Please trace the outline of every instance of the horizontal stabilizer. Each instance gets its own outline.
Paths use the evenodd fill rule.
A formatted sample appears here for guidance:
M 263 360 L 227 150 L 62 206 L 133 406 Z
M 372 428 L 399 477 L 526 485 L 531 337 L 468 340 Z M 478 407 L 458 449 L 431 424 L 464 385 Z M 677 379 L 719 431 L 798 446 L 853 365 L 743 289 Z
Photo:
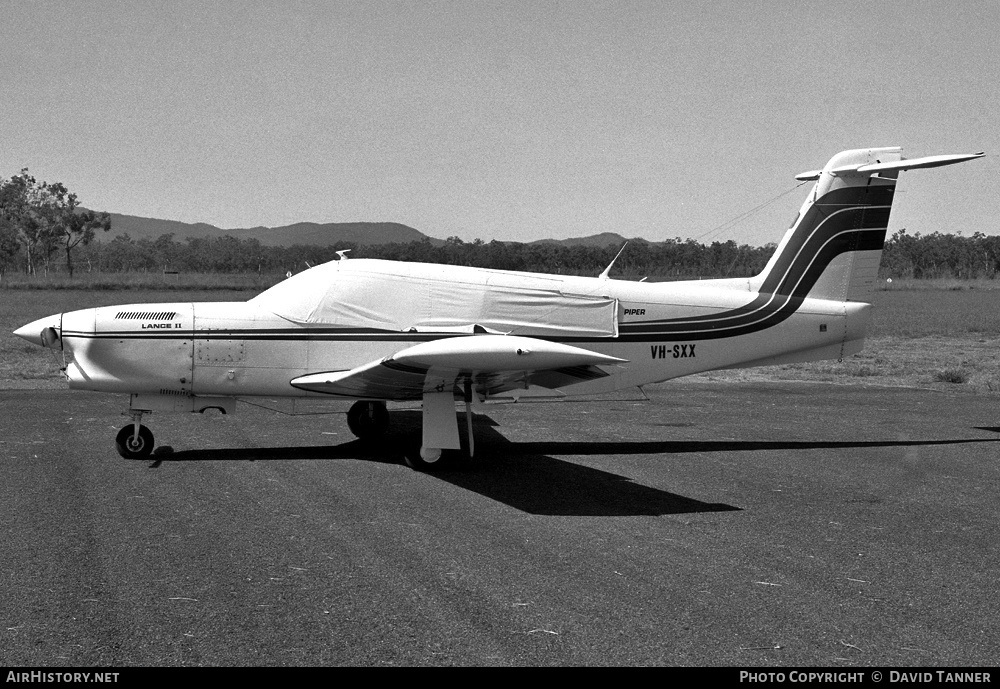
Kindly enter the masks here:
M 904 159 L 896 162 L 878 163 L 859 167 L 857 172 L 866 174 L 887 171 L 901 171 L 913 169 L 930 168 L 954 164 L 984 157 L 984 151 L 973 154 L 954 154 L 930 156 L 912 159 Z
M 830 169 L 830 173 L 836 175 L 848 175 L 852 174 L 871 175 L 881 172 L 894 172 L 944 166 L 984 157 L 984 152 L 970 154 L 952 154 L 929 156 L 912 159 L 905 159 L 881 163 L 849 165 Z M 795 179 L 802 181 L 817 181 L 824 170 L 812 170 L 795 175 Z

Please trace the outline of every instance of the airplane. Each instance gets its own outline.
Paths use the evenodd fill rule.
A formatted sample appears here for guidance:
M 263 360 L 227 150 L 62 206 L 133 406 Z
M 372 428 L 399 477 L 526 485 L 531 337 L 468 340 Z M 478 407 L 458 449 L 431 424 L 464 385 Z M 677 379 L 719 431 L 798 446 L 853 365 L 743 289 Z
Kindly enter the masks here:
M 154 411 L 233 412 L 238 398 L 322 398 L 354 401 L 346 417 L 349 429 L 362 440 L 383 436 L 389 425 L 388 401 L 419 401 L 422 405 L 421 450 L 404 455 L 408 466 L 426 472 L 454 465 L 461 448 L 457 404 L 465 403 L 469 456 L 474 453 L 471 412 L 489 401 L 607 393 L 713 370 L 843 358 L 861 351 L 872 306 L 865 301 L 876 279 L 899 172 L 950 165 L 983 157 L 983 153 L 904 158 L 900 147 L 847 150 L 836 155 L 821 169 L 802 173 L 795 179 L 815 183 L 763 271 L 754 277 L 653 283 L 610 278 L 611 266 L 596 278 L 345 257 L 302 271 L 245 302 L 134 304 L 78 310 L 38 319 L 13 333 L 30 342 L 63 352 L 68 388 L 129 394 L 128 423 L 116 436 L 116 449 L 125 458 L 149 457 L 155 440 L 141 418 Z

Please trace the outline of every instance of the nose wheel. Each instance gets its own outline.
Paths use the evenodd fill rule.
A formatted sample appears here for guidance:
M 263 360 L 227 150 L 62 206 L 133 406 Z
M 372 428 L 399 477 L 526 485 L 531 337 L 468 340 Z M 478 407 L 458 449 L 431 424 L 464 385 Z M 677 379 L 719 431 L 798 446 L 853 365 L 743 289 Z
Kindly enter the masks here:
M 142 459 L 150 456 L 154 446 L 154 438 L 152 432 L 146 427 L 137 423 L 133 423 L 122 428 L 117 435 L 115 443 L 117 451 L 125 459 Z

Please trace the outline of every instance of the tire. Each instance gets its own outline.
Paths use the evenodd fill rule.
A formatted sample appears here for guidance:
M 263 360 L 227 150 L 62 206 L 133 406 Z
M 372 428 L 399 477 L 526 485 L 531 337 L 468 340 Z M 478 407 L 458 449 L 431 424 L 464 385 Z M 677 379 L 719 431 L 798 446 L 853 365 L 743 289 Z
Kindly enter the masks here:
M 407 451 L 404 455 L 404 461 L 411 468 L 417 471 L 432 473 L 453 468 L 455 464 L 455 453 L 445 451 L 440 449 L 426 450 L 422 448 L 418 451 L 413 450 Z
M 389 414 L 384 402 L 362 401 L 354 403 L 347 414 L 347 421 L 349 429 L 355 436 L 362 440 L 370 440 L 384 435 L 389 425 Z
M 134 424 L 129 424 L 120 430 L 115 441 L 117 451 L 124 459 L 142 459 L 150 456 L 154 446 L 154 438 L 152 432 L 146 427 L 140 424 L 138 436 L 133 439 L 134 433 Z

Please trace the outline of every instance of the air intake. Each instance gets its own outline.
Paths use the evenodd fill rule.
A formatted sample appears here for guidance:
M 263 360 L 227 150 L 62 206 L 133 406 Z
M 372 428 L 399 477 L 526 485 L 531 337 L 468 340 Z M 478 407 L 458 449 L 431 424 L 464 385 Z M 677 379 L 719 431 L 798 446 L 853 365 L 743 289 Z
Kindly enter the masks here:
M 173 320 L 178 312 L 146 312 L 124 311 L 117 314 L 114 319 L 130 320 L 134 319 L 150 321 L 166 321 Z

